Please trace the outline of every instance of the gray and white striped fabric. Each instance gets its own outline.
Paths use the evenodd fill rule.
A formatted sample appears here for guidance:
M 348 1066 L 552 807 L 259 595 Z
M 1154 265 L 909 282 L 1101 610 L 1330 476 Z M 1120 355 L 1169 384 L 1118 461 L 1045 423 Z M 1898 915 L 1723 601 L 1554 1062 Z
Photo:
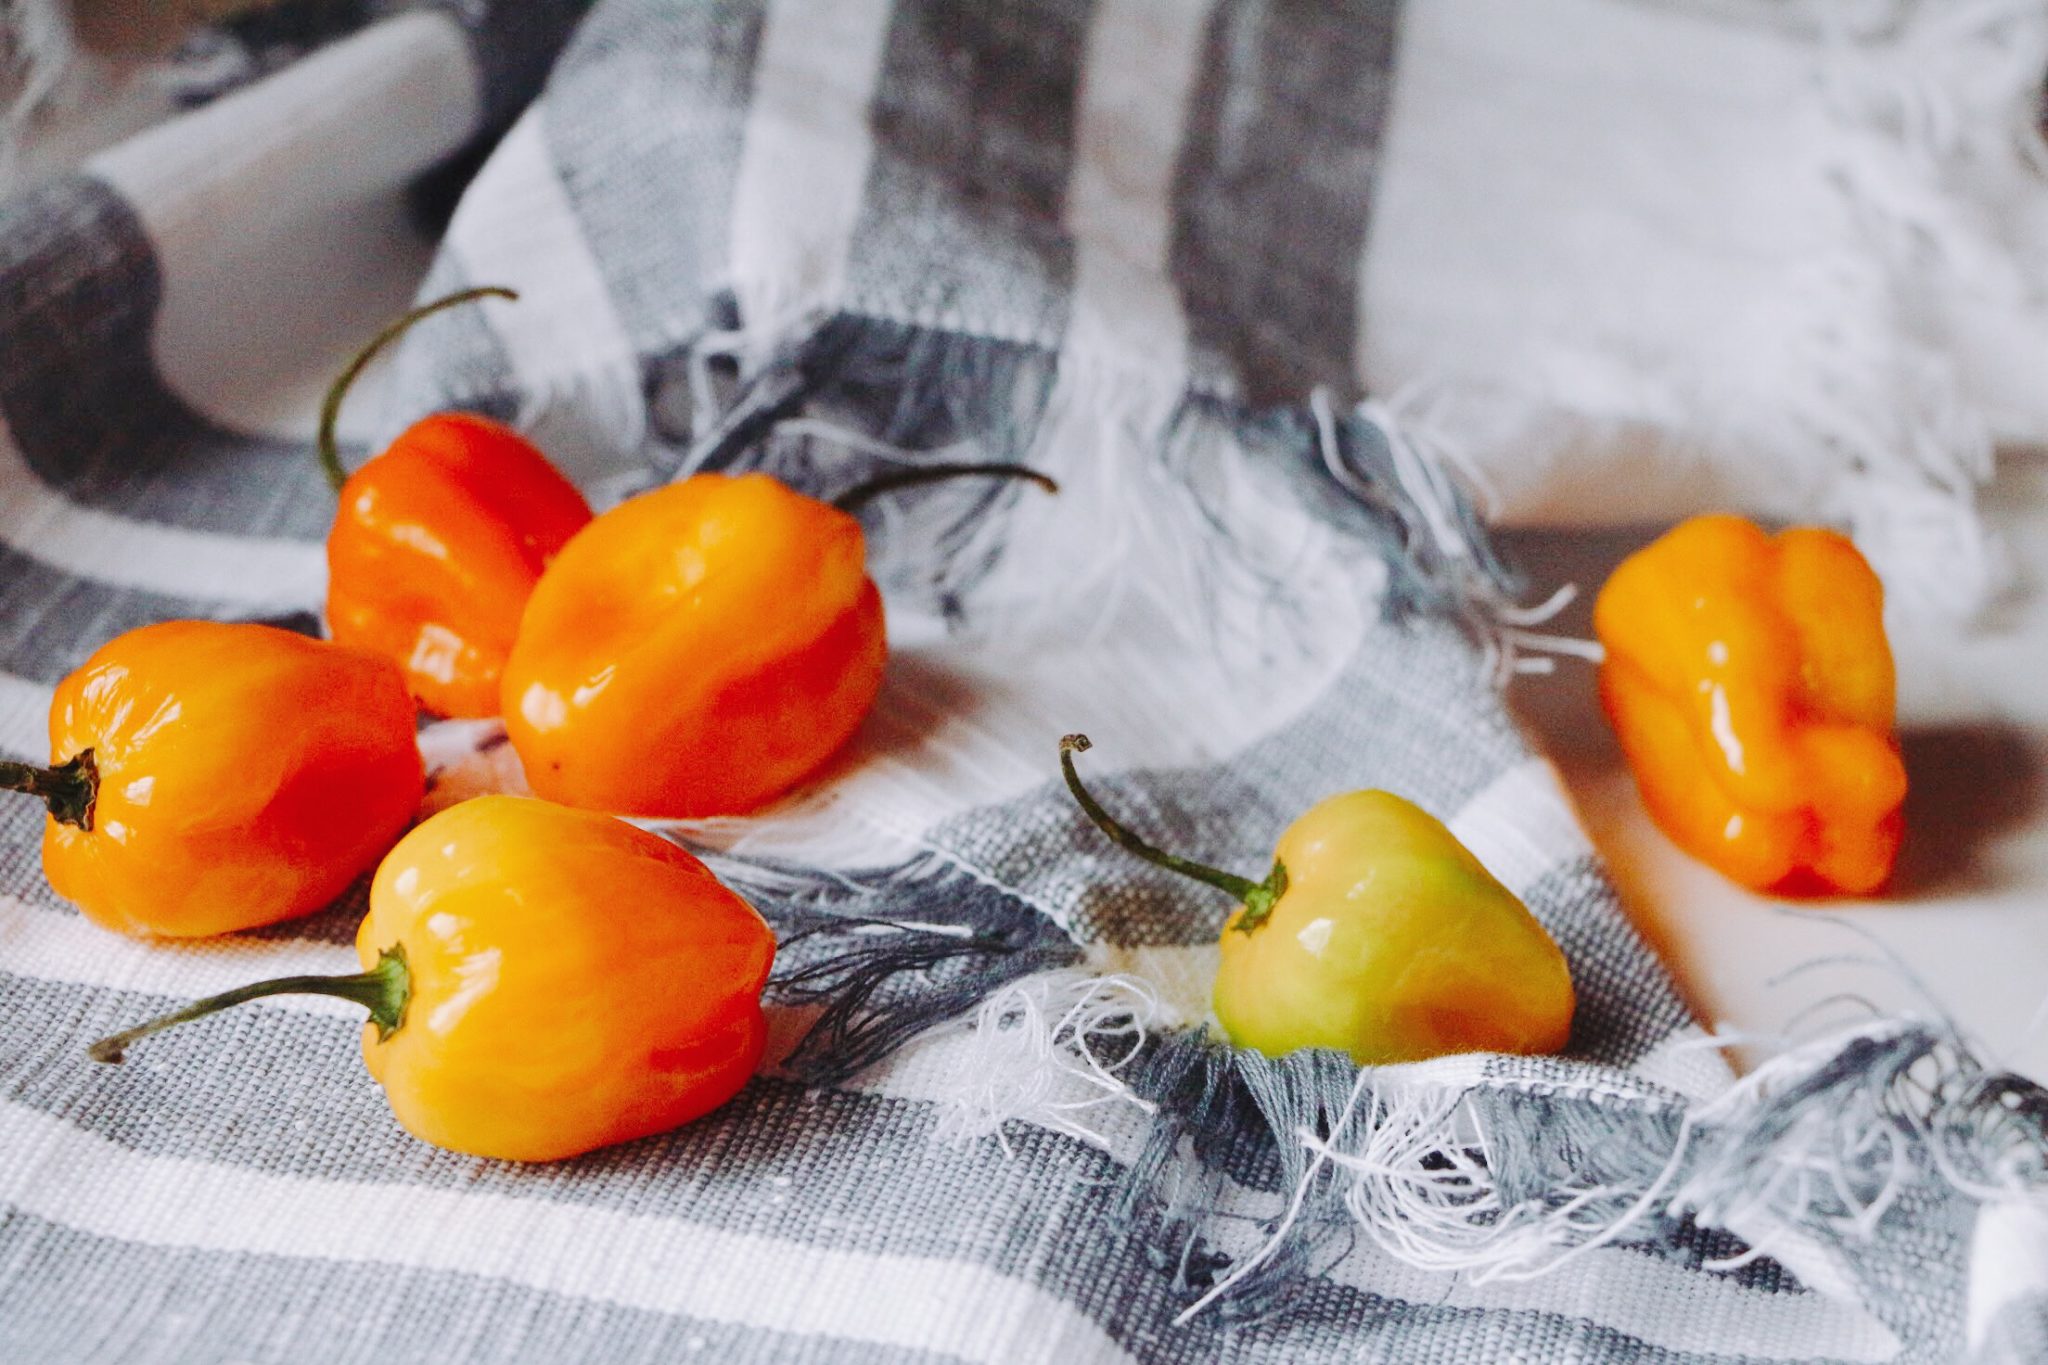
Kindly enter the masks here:
M 402 292 L 502 282 L 522 300 L 431 318 L 404 346 L 360 446 L 433 406 L 463 405 L 520 419 L 601 500 L 697 468 L 765 467 L 822 494 L 888 462 L 998 453 L 1054 472 L 1065 491 L 934 489 L 875 512 L 870 547 L 891 608 L 892 664 L 875 716 L 822 782 L 757 817 L 670 827 L 752 897 L 780 929 L 774 1064 L 727 1108 L 679 1132 L 539 1169 L 457 1157 L 404 1136 L 361 1068 L 346 1008 L 279 998 L 153 1042 L 119 1070 L 88 1064 L 84 1042 L 177 1000 L 272 974 L 349 969 L 359 896 L 292 925 L 193 946 L 129 943 L 89 927 L 42 883 L 26 802 L 0 811 L 0 1359 L 64 1361 L 1315 1360 L 2017 1361 L 2048 1327 L 2040 1286 L 2010 1272 L 2037 1241 L 2048 1096 L 1983 1068 L 1938 1022 L 1880 1019 L 1731 1078 L 1620 909 L 1548 765 L 1529 751 L 1501 703 L 1516 591 L 1431 448 L 1354 392 L 1360 272 L 1401 25 L 1390 0 L 1042 0 L 1001 8 L 944 0 L 599 0 L 555 58 L 571 9 L 405 13 L 120 147 L 0 211 L 0 750 L 41 758 L 49 687 L 111 633 L 174 615 L 317 621 L 328 498 L 303 439 L 310 387 Z M 1102 793 L 1137 824 L 1201 858 L 1255 871 L 1292 816 L 1332 791 L 1383 785 L 1438 813 L 1553 931 L 1571 961 L 1581 1009 L 1564 1058 L 1465 1057 L 1363 1073 L 1338 1056 L 1239 1056 L 1201 1031 L 1223 904 L 1127 860 L 1094 835 L 1056 782 L 1057 738 L 1086 729 Z M 425 728 L 436 805 L 522 782 L 489 724 Z M 502 118 L 514 118 L 428 252 L 401 218 L 406 187 Z

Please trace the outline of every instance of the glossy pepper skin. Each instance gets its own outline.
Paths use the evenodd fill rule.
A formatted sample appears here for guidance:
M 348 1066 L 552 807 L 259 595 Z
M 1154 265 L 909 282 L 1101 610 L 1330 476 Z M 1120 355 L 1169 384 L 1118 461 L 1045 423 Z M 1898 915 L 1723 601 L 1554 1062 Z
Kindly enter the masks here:
M 184 937 L 216 934 L 291 918 L 324 907 L 374 864 L 416 814 L 424 786 L 412 702 L 396 667 L 376 655 L 262 625 L 176 620 L 132 630 L 105 644 L 55 689 L 50 726 L 53 769 L 89 752 L 97 783 L 86 822 L 50 816 L 42 844 L 43 865 L 51 886 L 97 924 L 126 933 Z
M 1287 886 L 1263 921 L 1247 928 L 1245 906 L 1234 912 L 1219 940 L 1220 959 L 1212 1003 L 1233 1042 L 1276 1056 L 1308 1046 L 1343 1050 L 1363 1065 L 1402 1062 L 1461 1052 L 1554 1053 L 1565 1048 L 1576 1004 L 1565 957 L 1527 909 L 1434 817 L 1395 794 L 1369 789 L 1332 797 L 1311 808 L 1284 832 L 1276 847 L 1275 862 L 1287 869 Z
M 327 540 L 329 627 L 334 640 L 380 653 L 399 665 L 422 709 L 445 717 L 484 717 L 498 714 L 501 674 L 527 600 L 547 563 L 593 516 L 585 499 L 530 441 L 502 423 L 470 413 L 448 412 L 427 416 L 403 432 L 386 449 L 338 483 L 338 515 Z M 508 291 L 485 288 L 450 296 L 410 313 L 372 343 L 336 384 L 323 425 L 322 448 L 332 478 L 341 472 L 330 430 L 343 393 L 367 360 L 420 316 L 485 295 L 511 296 Z
M 879 693 L 886 653 L 882 600 L 866 571 L 864 534 L 854 517 L 759 472 L 741 475 L 699 474 L 628 500 L 596 519 L 563 548 L 531 596 L 505 672 L 502 701 L 507 730 L 536 794 L 572 805 L 641 816 L 694 817 L 744 813 L 779 795 L 818 769 L 854 732 Z
M 1852 542 L 1828 529 L 1796 528 L 1771 536 L 1740 517 L 1707 515 L 1684 523 L 1619 565 L 1597 599 L 1593 622 L 1606 654 L 1599 673 L 1600 697 L 1652 817 L 1681 847 L 1746 887 L 1785 894 L 1869 894 L 1887 882 L 1901 841 L 1907 779 L 1896 737 L 1894 668 L 1882 621 L 1882 586 Z
M 285 978 L 212 998 L 94 1045 L 93 1056 L 110 1062 L 147 1033 L 268 993 L 317 992 L 350 998 L 371 1009 L 361 1037 L 365 1062 L 404 1128 L 426 1141 L 464 1154 L 519 1161 L 549 1161 L 665 1131 L 716 1109 L 740 1090 L 758 1066 L 766 1035 L 760 999 L 775 953 L 774 935 L 756 912 L 687 851 L 616 819 L 528 798 L 485 796 L 454 806 L 424 821 L 392 850 L 378 869 L 356 945 L 365 971 L 350 977 Z
M 526 439 L 502 424 L 471 414 L 441 413 L 419 421 L 347 478 L 326 547 L 329 570 L 327 617 L 334 640 L 375 651 L 399 664 L 420 707 L 439 716 L 478 717 L 498 715 L 501 674 L 528 598 L 549 561 L 593 515 L 579 492 Z
M 1062 763 L 1070 786 L 1099 826 L 1126 849 L 1235 893 L 1241 901 L 1220 934 L 1212 1007 L 1232 1043 L 1278 1057 L 1304 1048 L 1335 1048 L 1365 1066 L 1404 1062 L 1461 1052 L 1550 1053 L 1564 1049 L 1569 1038 L 1576 999 L 1567 964 L 1557 945 L 1524 906 L 1435 818 L 1401 797 L 1379 790 L 1353 791 L 1320 801 L 1282 833 L 1268 879 L 1258 884 L 1162 854 L 1115 825 L 1083 791 L 1073 770 L 1071 752 L 1088 747 L 1084 736 L 1063 740 Z

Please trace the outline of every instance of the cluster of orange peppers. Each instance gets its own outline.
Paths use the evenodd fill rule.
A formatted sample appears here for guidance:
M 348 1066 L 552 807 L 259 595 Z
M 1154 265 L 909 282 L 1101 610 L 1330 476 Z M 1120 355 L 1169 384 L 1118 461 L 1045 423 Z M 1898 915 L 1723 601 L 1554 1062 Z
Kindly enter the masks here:
M 365 1005 L 364 1056 L 404 1126 L 429 1141 L 478 1155 L 545 1160 L 671 1128 L 726 1101 L 758 1065 L 765 1034 L 760 1000 L 776 947 L 765 921 L 688 853 L 611 816 L 695 817 L 749 812 L 809 777 L 852 735 L 877 696 L 885 658 L 883 609 L 852 508 L 873 486 L 826 504 L 762 475 L 697 474 L 597 514 L 537 449 L 505 425 L 463 413 L 428 416 L 351 475 L 342 468 L 331 432 L 345 390 L 375 352 L 423 314 L 504 290 L 469 290 L 415 310 L 373 341 L 327 395 L 319 447 L 341 505 L 328 545 L 330 643 L 263 626 L 184 621 L 141 628 L 109 642 L 56 690 L 49 768 L 0 763 L 0 783 L 48 804 L 43 863 L 53 887 L 103 926 L 141 935 L 210 935 L 312 912 L 374 867 L 356 975 L 266 981 L 179 1009 L 95 1046 L 105 1061 L 147 1033 L 267 994 L 318 991 Z M 1867 891 L 1883 882 L 1897 847 L 1904 776 L 1891 732 L 1892 679 L 1875 579 L 1846 540 L 1804 529 L 1772 539 L 1733 517 L 1692 522 L 1619 568 L 1598 602 L 1602 697 L 1652 810 L 1682 844 L 1754 887 Z M 1092 818 L 1122 846 L 1230 892 L 1242 903 L 1223 933 L 1215 1011 L 1235 1041 L 1274 1053 L 1325 1045 L 1377 1063 L 1472 1049 L 1549 1052 L 1566 1044 L 1575 1000 L 1563 957 L 1533 916 L 1434 818 L 1384 791 L 1331 797 L 1289 829 L 1265 883 L 1164 855 L 1114 822 L 1082 787 L 1064 743 L 1066 781 Z M 415 715 L 501 716 L 539 800 L 483 797 L 443 811 L 403 836 L 423 797 Z M 877 482 L 890 485 L 962 473 L 1044 476 L 1011 466 L 939 466 Z
M 263 995 L 316 991 L 365 1005 L 364 1056 L 405 1127 L 429 1141 L 479 1155 L 542 1161 L 674 1127 L 730 1099 L 756 1067 L 766 1038 L 760 999 L 776 947 L 766 922 L 685 850 L 601 813 L 680 817 L 745 813 L 800 783 L 849 738 L 877 697 L 884 660 L 884 616 L 852 507 L 882 489 L 967 473 L 1049 479 L 1021 467 L 932 465 L 870 481 L 828 505 L 764 475 L 696 475 L 595 516 L 578 491 L 517 431 L 477 415 L 441 412 L 416 423 L 352 475 L 342 468 L 332 431 L 346 390 L 379 350 L 426 313 L 508 290 L 467 290 L 414 310 L 382 333 L 344 370 L 323 404 L 318 450 L 341 503 L 328 543 L 330 642 L 256 624 L 179 621 L 145 627 L 109 641 L 55 691 L 49 768 L 0 763 L 0 786 L 33 793 L 49 806 L 42 856 L 51 885 L 102 926 L 146 936 L 211 936 L 315 911 L 374 867 L 369 910 L 357 937 L 361 974 L 266 981 L 208 999 L 102 1041 L 93 1055 L 115 1061 L 136 1038 Z M 503 716 L 540 800 L 487 797 L 444 810 L 401 838 L 424 796 L 416 714 Z

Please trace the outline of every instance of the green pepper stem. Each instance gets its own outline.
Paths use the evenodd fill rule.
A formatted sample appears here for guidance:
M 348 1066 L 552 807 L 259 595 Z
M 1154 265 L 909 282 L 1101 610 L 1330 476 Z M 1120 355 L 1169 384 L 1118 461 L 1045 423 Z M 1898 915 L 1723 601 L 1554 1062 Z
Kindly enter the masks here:
M 92 830 L 99 782 L 97 766 L 93 750 L 89 748 L 63 763 L 47 768 L 10 761 L 0 761 L 0 790 L 24 792 L 43 800 L 53 818 L 88 832 Z
M 446 308 L 487 297 L 515 300 L 519 297 L 515 291 L 501 286 L 483 286 L 453 293 L 410 310 L 382 330 L 350 361 L 327 391 L 321 405 L 317 442 L 318 456 L 334 492 L 340 493 L 349 473 L 342 464 L 335 435 L 335 427 L 344 397 L 360 374 L 383 349 L 421 319 Z
M 146 1036 L 252 1000 L 282 994 L 322 994 L 353 1001 L 369 1008 L 369 1022 L 377 1027 L 380 1039 L 387 1038 L 403 1024 L 411 989 L 410 975 L 402 945 L 395 945 L 382 951 L 376 966 L 364 972 L 348 975 L 286 977 L 259 982 L 209 997 L 92 1043 L 87 1052 L 95 1062 L 121 1063 L 127 1048 Z
M 1093 747 L 1085 734 L 1069 734 L 1060 741 L 1060 760 L 1066 785 L 1083 810 L 1102 833 L 1125 850 L 1159 866 L 1220 889 L 1236 898 L 1245 908 L 1237 927 L 1248 933 L 1268 918 L 1276 901 L 1287 889 L 1288 879 L 1284 865 L 1276 860 L 1266 880 L 1259 882 L 1172 854 L 1147 842 L 1114 819 L 1082 785 L 1072 755 Z
M 979 476 L 1030 480 L 1051 494 L 1059 494 L 1059 484 L 1049 475 L 1025 465 L 998 463 L 936 463 L 910 467 L 883 473 L 854 486 L 833 500 L 833 507 L 851 514 L 878 496 L 904 488 L 961 477 Z

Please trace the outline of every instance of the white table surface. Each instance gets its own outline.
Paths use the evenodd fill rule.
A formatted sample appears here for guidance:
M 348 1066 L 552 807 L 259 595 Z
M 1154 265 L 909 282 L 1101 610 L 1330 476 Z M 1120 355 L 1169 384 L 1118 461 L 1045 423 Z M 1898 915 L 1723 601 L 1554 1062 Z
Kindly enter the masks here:
M 1966 632 L 1891 619 L 1909 783 L 1906 842 L 1893 884 L 1881 898 L 1859 902 L 1793 903 L 1747 893 L 1681 852 L 1650 822 L 1596 703 L 1591 666 L 1561 659 L 1556 674 L 1517 679 L 1511 699 L 1559 768 L 1639 927 L 1670 963 L 1694 1009 L 1709 1023 L 1762 1036 L 1854 1018 L 1870 1004 L 1889 1010 L 1944 1011 L 1961 1025 L 1989 1061 L 2038 1078 L 2048 1075 L 2048 670 L 2048 458 L 2030 451 L 2007 453 L 1983 506 L 2014 560 L 2016 588 L 1979 626 Z M 1589 636 L 1590 596 L 1618 560 L 1653 536 L 1645 532 L 1510 532 L 1503 538 L 1541 589 L 1575 580 L 1585 591 L 1557 628 Z M 1904 967 L 1879 964 L 1888 951 Z

